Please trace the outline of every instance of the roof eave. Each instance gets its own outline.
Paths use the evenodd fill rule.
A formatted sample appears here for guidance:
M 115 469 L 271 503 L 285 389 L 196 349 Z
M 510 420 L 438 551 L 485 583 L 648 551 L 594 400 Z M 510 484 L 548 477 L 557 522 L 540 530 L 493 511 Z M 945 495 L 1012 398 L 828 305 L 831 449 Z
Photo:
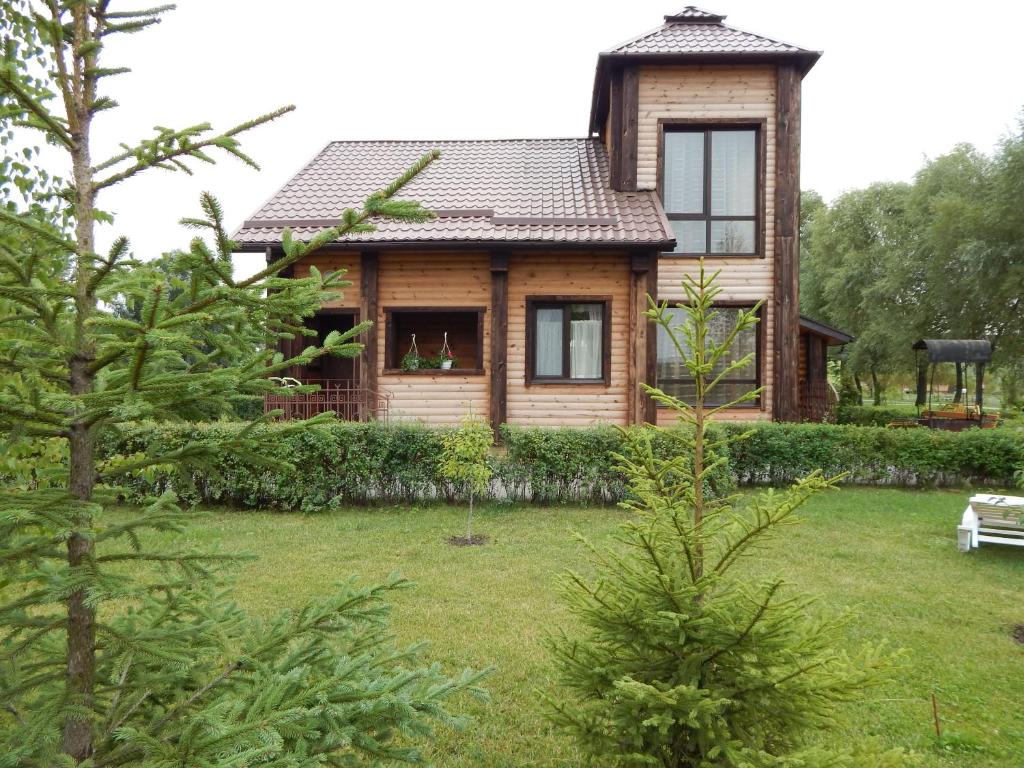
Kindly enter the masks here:
M 324 245 L 320 250 L 327 252 L 336 251 L 431 250 L 485 249 L 494 250 L 523 250 L 532 249 L 589 251 L 594 250 L 609 251 L 671 251 L 677 242 L 673 239 L 659 241 L 608 241 L 580 242 L 537 240 L 420 240 L 362 241 L 337 241 Z M 256 253 L 281 247 L 281 240 L 236 243 L 235 253 Z

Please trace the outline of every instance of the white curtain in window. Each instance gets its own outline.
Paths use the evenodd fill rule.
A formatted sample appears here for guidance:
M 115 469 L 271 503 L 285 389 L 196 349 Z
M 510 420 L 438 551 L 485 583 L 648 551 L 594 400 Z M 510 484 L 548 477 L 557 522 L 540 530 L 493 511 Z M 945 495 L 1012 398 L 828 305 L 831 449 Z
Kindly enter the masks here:
M 711 214 L 718 215 L 751 216 L 755 214 L 755 180 L 756 170 L 755 155 L 756 131 L 712 131 L 711 158 Z
M 570 378 L 577 379 L 598 379 L 602 377 L 602 349 L 603 327 L 602 319 L 596 319 L 570 320 Z
M 536 313 L 536 324 L 537 338 L 535 348 L 535 376 L 562 376 L 562 337 L 563 309 L 538 309 Z

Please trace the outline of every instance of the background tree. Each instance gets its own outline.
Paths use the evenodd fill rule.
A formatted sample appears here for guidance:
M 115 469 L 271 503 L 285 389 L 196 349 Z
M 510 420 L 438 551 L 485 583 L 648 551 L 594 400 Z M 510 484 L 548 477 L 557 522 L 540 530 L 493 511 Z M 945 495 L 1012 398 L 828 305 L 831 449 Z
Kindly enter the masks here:
M 110 36 L 150 28 L 168 8 L 120 12 L 107 0 L 11 0 L 0 5 L 0 137 L 13 128 L 37 132 L 67 158 L 69 182 L 50 197 L 31 183 L 32 165 L 4 165 L 4 183 L 37 198 L 33 205 L 0 207 L 0 223 L 17 235 L 0 239 L 0 369 L 0 435 L 11 444 L 36 446 L 31 481 L 0 491 L 0 763 L 18 765 L 348 765 L 359 759 L 419 760 L 412 741 L 427 734 L 429 717 L 451 722 L 443 701 L 455 692 L 476 689 L 477 673 L 453 679 L 416 662 L 416 649 L 398 650 L 387 639 L 385 595 L 406 583 L 396 578 L 373 588 L 344 583 L 330 597 L 262 623 L 246 616 L 221 591 L 214 573 L 224 558 L 176 549 L 181 537 L 159 538 L 181 530 L 186 516 L 167 493 L 137 513 L 114 518 L 104 511 L 119 498 L 118 480 L 156 467 L 210 465 L 228 453 L 258 464 L 271 438 L 256 425 L 175 450 L 101 459 L 98 446 L 125 422 L 192 420 L 275 389 L 272 375 L 328 354 L 355 355 L 364 324 L 287 359 L 273 351 L 275 341 L 303 333 L 302 320 L 347 284 L 339 273 L 289 280 L 278 274 L 313 250 L 348 233 L 369 231 L 374 216 L 420 222 L 430 213 L 395 195 L 437 156 L 432 152 L 356 210 L 339 211 L 339 223 L 303 243 L 284 235 L 283 255 L 253 277 L 235 281 L 229 266 L 232 248 L 214 198 L 202 196 L 203 217 L 188 222 L 212 235 L 212 245 L 198 238 L 162 266 L 133 259 L 126 239 L 117 239 L 106 254 L 96 253 L 95 226 L 111 218 L 96 206 L 102 191 L 155 169 L 187 171 L 189 162 L 211 162 L 218 149 L 255 166 L 239 147 L 238 135 L 289 111 L 285 108 L 218 133 L 205 124 L 163 129 L 103 160 L 92 157 L 93 119 L 117 105 L 99 92 L 106 79 L 126 70 L 101 63 Z M 140 309 L 136 317 L 119 316 L 109 308 L 116 303 Z M 290 430 L 315 430 L 313 422 L 291 424 Z M 253 348 L 253 333 L 268 343 Z
M 803 311 L 855 333 L 856 341 L 848 347 L 845 365 L 858 378 L 880 379 L 880 374 L 917 372 L 917 404 L 923 404 L 927 387 L 926 365 L 913 356 L 909 344 L 918 338 L 987 338 L 995 345 L 993 365 L 1002 370 L 1008 393 L 1016 389 L 1024 350 L 1024 220 L 1019 202 L 1024 191 L 1024 126 L 1024 122 L 988 156 L 965 144 L 924 164 L 910 185 L 879 184 L 846 193 L 826 207 L 812 193 L 806 194 L 802 225 L 801 304 Z M 956 400 L 964 384 L 964 369 L 957 367 Z
M 696 384 L 692 404 L 645 385 L 648 394 L 679 417 L 677 427 L 625 431 L 629 451 L 619 459 L 633 497 L 622 505 L 634 516 L 620 528 L 614 548 L 590 547 L 593 577 L 570 572 L 560 582 L 569 607 L 581 629 L 563 633 L 550 641 L 561 688 L 549 701 L 552 721 L 574 735 L 589 755 L 611 758 L 618 766 L 772 766 L 899 765 L 898 754 L 841 755 L 827 747 L 808 746 L 806 736 L 832 723 L 838 704 L 860 693 L 887 660 L 870 648 L 853 660 L 836 648 L 841 620 L 811 618 L 808 599 L 784 595 L 783 581 L 736 574 L 734 567 L 794 520 L 794 513 L 809 496 L 833 484 L 816 472 L 784 492 L 767 492 L 745 503 L 735 496 L 713 497 L 706 492 L 706 481 L 725 461 L 726 448 L 733 441 L 709 430 L 716 413 L 758 397 L 757 389 L 714 408 L 705 404 L 723 376 L 750 363 L 750 355 L 726 365 L 722 373 L 712 374 L 739 334 L 757 324 L 757 308 L 740 312 L 732 333 L 718 345 L 708 334 L 718 290 L 701 266 L 699 276 L 682 284 L 686 294 L 681 323 L 662 303 L 645 313 L 676 346 Z M 652 446 L 657 433 L 677 448 L 659 459 Z
M 442 437 L 442 454 L 440 458 L 440 467 L 442 475 L 455 485 L 463 487 L 468 493 L 469 506 L 467 516 L 466 534 L 464 538 L 456 537 L 451 542 L 469 545 L 483 542 L 483 536 L 473 536 L 472 527 L 474 496 L 487 490 L 493 472 L 488 460 L 494 436 L 487 422 L 481 418 L 470 415 L 464 417 L 459 427 L 448 431 Z

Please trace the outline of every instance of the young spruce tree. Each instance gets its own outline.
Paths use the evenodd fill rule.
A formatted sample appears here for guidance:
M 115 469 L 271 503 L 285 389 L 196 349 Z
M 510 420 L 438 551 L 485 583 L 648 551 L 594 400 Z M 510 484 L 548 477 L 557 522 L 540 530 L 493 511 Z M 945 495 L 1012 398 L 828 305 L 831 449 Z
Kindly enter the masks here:
M 368 231 L 375 216 L 421 221 L 430 213 L 395 195 L 435 158 L 431 153 L 356 209 L 339 212 L 339 224 L 302 243 L 285 236 L 282 256 L 250 278 L 234 279 L 219 206 L 209 194 L 202 197 L 203 217 L 189 222 L 212 236 L 212 245 L 198 238 L 159 266 L 132 259 L 127 241 L 119 238 L 105 255 L 96 252 L 95 227 L 111 218 L 96 206 L 102 191 L 158 169 L 187 171 L 190 161 L 210 162 L 218 149 L 255 166 L 240 149 L 237 135 L 288 112 L 285 108 L 219 133 L 204 125 L 164 129 L 106 158 L 92 157 L 91 131 L 96 116 L 117 106 L 99 92 L 106 79 L 126 70 L 101 63 L 110 36 L 152 27 L 169 6 L 142 11 L 115 11 L 110 0 L 8 0 L 0 4 L 0 142 L 33 130 L 66 156 L 71 175 L 57 197 L 19 207 L 10 196 L 0 211 L 0 435 L 12 458 L 3 471 L 14 481 L 0 492 L 0 766 L 342 766 L 387 760 L 420 761 L 415 742 L 428 734 L 431 719 L 453 722 L 444 701 L 459 691 L 479 692 L 475 672 L 453 679 L 417 661 L 417 648 L 397 649 L 387 633 L 387 595 L 406 584 L 397 577 L 370 588 L 346 582 L 324 599 L 259 622 L 229 601 L 214 574 L 220 558 L 176 549 L 173 536 L 157 547 L 155 533 L 181 531 L 186 515 L 167 494 L 137 513 L 112 516 L 103 510 L 117 501 L 119 479 L 160 466 L 210 465 L 228 453 L 259 463 L 271 435 L 254 424 L 227 438 L 195 443 L 169 453 L 145 453 L 101 462 L 98 447 L 119 425 L 141 419 L 172 422 L 220 414 L 276 388 L 273 375 L 325 355 L 355 355 L 363 325 L 286 359 L 273 351 L 277 341 L 303 332 L 302 320 L 346 284 L 338 273 L 285 280 L 279 273 L 315 249 L 347 233 Z M 4 161 L 0 186 L 35 198 L 51 185 L 37 182 L 28 163 Z M 315 421 L 285 429 L 316 430 Z
M 807 598 L 786 595 L 782 580 L 735 573 L 735 566 L 794 520 L 794 513 L 811 495 L 833 484 L 816 472 L 784 492 L 766 492 L 745 501 L 734 496 L 716 497 L 708 492 L 708 478 L 725 463 L 728 445 L 737 439 L 709 429 L 716 413 L 759 397 L 760 389 L 733 398 L 711 398 L 724 377 L 751 364 L 750 355 L 734 359 L 728 354 L 738 335 L 757 324 L 757 309 L 739 311 L 733 330 L 719 343 L 709 334 L 718 290 L 701 265 L 697 277 L 686 279 L 681 323 L 667 305 L 652 303 L 645 315 L 668 336 L 696 384 L 692 403 L 649 386 L 645 391 L 679 417 L 677 427 L 624 430 L 627 448 L 619 460 L 629 482 L 630 498 L 622 505 L 634 515 L 617 533 L 617 547 L 590 549 L 594 577 L 568 572 L 560 585 L 582 629 L 552 638 L 550 645 L 559 675 L 561 693 L 547 700 L 551 720 L 574 735 L 589 754 L 611 759 L 613 765 L 676 768 L 746 768 L 754 766 L 886 766 L 899 764 L 900 755 L 846 754 L 810 737 L 830 725 L 838 704 L 862 692 L 889 659 L 872 648 L 853 659 L 835 649 L 842 620 L 813 619 Z M 656 432 L 672 451 L 653 449 Z

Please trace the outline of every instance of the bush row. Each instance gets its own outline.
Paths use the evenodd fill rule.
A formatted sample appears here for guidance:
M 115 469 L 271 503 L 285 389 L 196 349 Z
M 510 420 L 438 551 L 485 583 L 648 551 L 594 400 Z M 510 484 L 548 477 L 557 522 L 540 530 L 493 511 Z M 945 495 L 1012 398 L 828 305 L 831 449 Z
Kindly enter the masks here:
M 738 483 L 776 485 L 789 483 L 820 467 L 828 476 L 847 472 L 846 482 L 910 487 L 929 486 L 983 485 L 1007 487 L 1013 484 L 1014 471 L 1024 463 L 1024 430 L 1018 427 L 954 432 L 921 428 L 899 429 L 866 426 L 818 424 L 766 424 L 755 426 L 749 439 L 734 445 L 730 455 L 730 465 Z M 728 425 L 727 430 L 743 429 L 738 425 Z
M 892 422 L 915 418 L 916 410 L 914 406 L 907 405 L 901 406 L 863 406 L 847 404 L 841 404 L 836 407 L 835 415 L 837 424 L 850 424 L 862 426 L 876 426 L 883 427 Z
M 252 507 L 314 511 L 350 503 L 399 502 L 457 498 L 460 492 L 441 476 L 438 466 L 441 430 L 411 424 L 337 423 L 306 434 L 283 436 L 272 444 L 276 467 L 254 466 L 227 455 L 215 467 L 152 471 L 128 483 L 129 495 L 134 499 L 171 488 L 185 501 Z M 957 433 L 918 429 L 891 429 L 845 425 L 769 424 L 723 424 L 715 427 L 735 434 L 750 431 L 750 438 L 731 447 L 728 464 L 711 481 L 712 490 L 721 493 L 741 484 L 786 484 L 820 467 L 828 474 L 848 473 L 847 482 L 908 486 L 969 484 L 1010 485 L 1015 468 L 1024 463 L 1024 431 L 1019 429 L 973 430 Z M 549 429 L 504 426 L 504 447 L 493 455 L 492 498 L 518 502 L 592 504 L 622 500 L 626 490 L 612 454 L 623 449 L 621 433 L 612 427 Z M 105 441 L 104 450 L 108 455 L 171 450 L 241 428 L 237 423 L 170 425 L 143 424 L 127 427 Z M 657 438 L 654 447 L 663 454 L 670 450 L 666 438 Z

